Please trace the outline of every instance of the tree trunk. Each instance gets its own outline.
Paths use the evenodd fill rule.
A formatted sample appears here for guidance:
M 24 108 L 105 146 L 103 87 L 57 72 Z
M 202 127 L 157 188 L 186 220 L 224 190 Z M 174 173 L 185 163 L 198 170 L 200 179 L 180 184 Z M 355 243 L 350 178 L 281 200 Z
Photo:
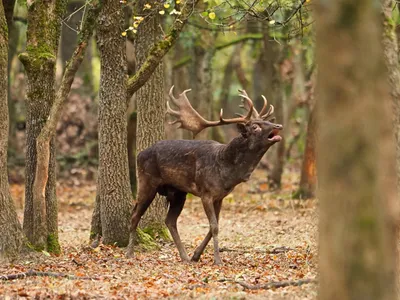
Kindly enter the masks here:
M 317 133 L 316 114 L 316 109 L 314 106 L 311 110 L 309 117 L 307 131 L 306 142 L 303 159 L 301 171 L 301 175 L 299 189 L 294 196 L 296 198 L 306 199 L 315 197 L 315 193 L 317 185 L 316 155 L 315 150 Z
M 255 105 L 259 110 L 263 102 L 261 95 L 265 95 L 269 102 L 274 105 L 276 121 L 277 122 L 285 126 L 283 118 L 284 114 L 283 109 L 283 95 L 279 71 L 279 65 L 281 60 L 282 48 L 280 44 L 275 41 L 270 41 L 268 29 L 263 29 L 263 38 L 260 49 L 260 53 L 254 67 L 252 77 L 253 89 L 253 93 L 255 101 Z M 269 168 L 268 180 L 271 188 L 275 188 L 280 186 L 283 169 L 285 146 L 285 140 L 283 135 L 283 140 L 266 153 L 265 158 L 268 164 Z
M 164 78 L 163 65 L 160 64 L 142 88 L 136 92 L 137 114 L 137 131 L 136 154 L 156 143 L 157 141 L 165 139 L 165 132 L 164 125 L 166 105 L 164 90 Z M 160 18 L 158 14 L 151 17 L 145 22 L 141 22 L 135 41 L 135 48 L 138 68 L 140 68 L 146 59 L 150 48 L 159 40 L 162 39 L 162 32 L 160 28 Z M 156 196 L 156 198 L 144 215 L 140 224 L 140 228 L 153 232 L 154 231 L 159 233 L 164 232 L 165 226 L 164 222 L 167 211 L 167 203 L 164 197 Z M 148 1 L 141 0 L 138 5 L 140 11 Z
M 48 171 L 46 175 L 48 179 L 45 191 L 45 200 L 37 204 L 33 198 L 33 184 L 35 179 L 36 159 L 36 140 L 49 116 L 50 109 L 55 99 L 55 73 L 56 57 L 58 50 L 58 44 L 60 36 L 60 23 L 65 11 L 65 1 L 54 0 L 50 1 L 36 1 L 28 6 L 27 48 L 25 53 L 21 53 L 19 57 L 25 68 L 28 78 L 26 132 L 26 179 L 24 225 L 25 234 L 32 245 L 38 250 L 45 249 L 51 252 L 60 253 L 58 238 L 58 226 L 56 188 L 56 172 L 55 139 L 51 139 Z
M 398 202 L 396 198 L 395 157 L 391 122 L 390 97 L 380 41 L 382 33 L 379 18 L 380 6 L 372 1 L 350 0 L 318 1 L 316 13 L 317 33 L 318 91 L 317 117 L 319 121 L 317 149 L 318 178 L 320 205 L 320 281 L 319 298 L 324 300 L 335 299 L 386 299 L 396 299 L 397 235 L 394 217 L 398 215 Z
M 81 31 L 79 36 L 80 40 L 71 58 L 66 65 L 64 74 L 54 102 L 53 103 L 50 110 L 49 117 L 44 121 L 44 125 L 36 140 L 36 158 L 35 177 L 32 189 L 33 195 L 33 203 L 45 203 L 45 193 L 48 176 L 48 170 L 50 154 L 50 142 L 55 136 L 57 124 L 60 118 L 64 104 L 68 96 L 76 73 L 83 59 L 87 47 L 92 34 L 99 11 L 99 6 L 96 1 L 94 2 L 88 2 L 87 5 L 88 9 L 83 22 Z
M 8 132 L 9 120 L 7 98 L 7 86 L 8 82 L 7 71 L 8 49 L 8 32 L 4 9 L 1 1 L 0 3 L 0 233 L 0 261 L 5 258 L 12 258 L 17 256 L 22 248 L 24 241 L 22 230 L 16 214 L 15 207 L 9 191 L 7 171 L 7 160 Z
M 11 98 L 11 82 L 10 78 L 11 68 L 11 64 L 17 49 L 18 40 L 19 34 L 19 29 L 15 25 L 13 19 L 13 15 L 15 4 L 15 0 L 2 0 L 4 6 L 4 10 L 8 29 L 8 65 L 8 74 L 7 72 L 8 80 L 7 90 L 8 92 L 8 97 L 9 123 L 9 147 L 14 148 L 14 141 L 16 118 L 15 107 L 14 103 Z
M 92 220 L 91 236 L 102 237 L 105 244 L 115 244 L 119 246 L 127 246 L 129 239 L 129 218 L 131 211 L 131 194 L 129 176 L 127 146 L 127 121 L 126 110 L 127 88 L 126 82 L 127 78 L 127 70 L 125 40 L 122 36 L 124 17 L 121 4 L 117 1 L 108 0 L 103 2 L 98 20 L 97 33 L 97 44 L 99 49 L 101 65 L 101 72 L 99 98 L 99 158 L 98 181 L 96 204 Z
M 385 61 L 389 76 L 389 81 L 391 92 L 393 116 L 393 120 L 394 132 L 396 140 L 396 150 L 397 172 L 397 187 L 400 188 L 400 76 L 399 63 L 398 42 L 395 30 L 395 22 L 392 16 L 394 1 L 390 0 L 382 0 L 383 18 L 383 23 L 384 29 L 382 39 Z
M 257 97 L 258 108 L 260 105 L 260 95 L 262 94 L 266 95 L 268 100 L 274 105 L 276 122 L 285 126 L 284 102 L 285 97 L 280 75 L 280 67 L 284 50 L 282 46 L 275 41 L 270 41 L 268 30 L 264 30 L 263 46 L 264 50 L 261 59 L 264 65 L 268 66 L 269 71 L 261 70 L 261 72 L 267 72 L 267 80 L 269 81 L 262 93 L 254 95 Z M 281 184 L 281 181 L 285 159 L 285 145 L 286 141 L 285 136 L 282 136 L 282 141 L 275 146 L 269 157 L 269 162 L 272 166 L 272 167 L 268 175 L 269 186 L 272 188 L 280 188 Z
M 175 91 L 182 91 L 189 88 L 189 71 L 187 67 L 181 67 L 179 68 L 173 68 L 172 74 L 173 74 L 172 82 L 175 87 Z M 182 54 L 185 50 L 182 44 L 182 39 L 175 44 L 173 56 L 175 65 L 179 63 L 182 58 Z M 191 139 L 191 132 L 184 130 L 177 130 L 175 125 L 165 125 L 172 128 L 171 130 L 176 131 L 176 138 L 179 139 L 183 138 L 184 139 Z
M 215 44 L 216 35 L 211 33 L 208 31 L 203 31 L 195 38 L 193 52 L 193 59 L 191 79 L 191 87 L 193 91 L 190 97 L 193 104 L 197 111 L 207 120 L 212 120 L 214 115 L 213 110 L 212 78 L 212 62 L 215 52 L 215 47 L 210 46 Z M 211 138 L 212 134 L 212 129 L 205 130 L 197 135 L 196 139 L 206 140 Z

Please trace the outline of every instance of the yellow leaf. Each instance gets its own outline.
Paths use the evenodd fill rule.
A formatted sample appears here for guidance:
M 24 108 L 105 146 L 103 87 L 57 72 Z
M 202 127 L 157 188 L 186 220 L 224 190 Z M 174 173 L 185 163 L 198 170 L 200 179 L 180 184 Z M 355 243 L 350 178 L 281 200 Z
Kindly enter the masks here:
M 144 9 L 150 9 L 151 7 L 151 5 L 147 3 L 144 5 Z
M 170 6 L 170 4 L 169 3 L 165 3 L 164 6 L 167 10 Z
M 274 20 L 270 20 L 269 23 L 271 25 L 275 24 L 276 21 Z
M 163 10 L 159 11 L 160 16 L 161 15 L 164 15 L 166 13 L 164 12 L 166 11 Z
M 127 32 L 125 31 L 121 33 L 122 36 L 126 36 L 127 34 Z
M 182 2 L 180 0 L 176 0 L 175 2 L 176 4 L 180 4 Z
M 216 16 L 217 15 L 213 12 L 210 12 L 208 15 L 208 17 L 212 20 L 214 20 Z

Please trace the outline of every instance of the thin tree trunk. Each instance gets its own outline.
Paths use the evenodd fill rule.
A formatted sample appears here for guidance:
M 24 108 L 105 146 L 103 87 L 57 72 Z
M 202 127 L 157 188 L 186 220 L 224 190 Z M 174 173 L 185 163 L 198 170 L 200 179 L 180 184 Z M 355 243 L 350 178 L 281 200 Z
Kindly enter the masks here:
M 286 125 L 285 120 L 284 106 L 285 96 L 280 74 L 280 67 L 284 50 L 281 45 L 274 41 L 270 41 L 268 31 L 265 30 L 263 43 L 264 47 L 267 51 L 264 58 L 268 61 L 268 65 L 271 69 L 269 72 L 270 77 L 271 97 L 267 97 L 272 104 L 273 102 L 275 109 L 275 114 L 276 122 L 281 124 Z M 283 172 L 283 168 L 285 160 L 285 146 L 286 140 L 285 136 L 282 136 L 282 141 L 277 145 L 272 153 L 270 161 L 272 168 L 268 175 L 269 186 L 272 188 L 280 188 L 281 184 L 281 180 Z M 261 96 L 257 94 L 258 100 Z
M 211 120 L 213 117 L 213 106 L 212 83 L 212 61 L 215 53 L 215 49 L 214 45 L 216 36 L 208 31 L 204 31 L 196 37 L 195 45 L 193 49 L 193 59 L 191 79 L 191 87 L 193 92 L 190 96 L 192 102 L 201 115 L 206 119 Z M 212 129 L 201 132 L 195 138 L 207 140 L 212 136 Z
M 164 90 L 164 78 L 163 65 L 160 64 L 141 89 L 137 91 L 136 95 L 137 111 L 137 131 L 136 152 L 137 154 L 159 141 L 165 139 L 165 132 L 164 125 L 166 105 Z M 160 28 L 160 15 L 156 15 L 140 25 L 135 42 L 135 47 L 138 69 L 142 66 L 146 59 L 150 48 L 158 41 L 162 38 L 162 32 Z M 144 215 L 140 224 L 141 229 L 152 228 L 147 231 L 163 232 L 165 227 L 164 221 L 167 213 L 167 203 L 164 197 L 156 196 L 156 198 Z M 140 12 L 146 2 L 143 0 L 139 2 Z
M 384 29 L 382 39 L 385 61 L 389 76 L 389 82 L 391 91 L 393 118 L 394 133 L 396 140 L 396 150 L 397 172 L 397 182 L 398 190 L 400 187 L 400 74 L 399 63 L 398 42 L 395 30 L 395 22 L 392 16 L 394 1 L 390 0 L 382 0 L 382 5 L 383 13 L 382 11 Z
M 319 1 L 316 6 L 318 82 L 318 106 L 319 135 L 317 147 L 318 178 L 320 205 L 320 281 L 319 298 L 324 300 L 335 299 L 374 299 L 398 299 L 396 292 L 397 275 L 396 271 L 397 235 L 394 217 L 399 214 L 396 190 L 395 150 L 391 123 L 390 98 L 381 43 L 380 6 L 372 1 L 349 0 Z
M 49 115 L 41 131 L 36 140 L 36 151 L 37 155 L 36 159 L 35 176 L 34 182 L 32 187 L 33 195 L 33 203 L 45 203 L 45 192 L 46 188 L 50 154 L 50 141 L 54 138 L 56 131 L 56 127 L 61 115 L 64 104 L 69 94 L 74 77 L 82 61 L 91 36 L 94 29 L 94 25 L 99 12 L 99 6 L 96 4 L 88 3 L 88 9 L 80 35 L 80 40 L 76 48 L 70 61 L 67 63 L 61 84 L 56 96 L 55 100 L 51 107 Z M 47 248 L 51 248 L 49 244 Z
M 129 239 L 129 216 L 131 212 L 131 194 L 129 178 L 127 147 L 127 123 L 126 110 L 127 88 L 127 69 L 125 40 L 122 36 L 124 17 L 121 4 L 117 1 L 109 0 L 103 2 L 97 26 L 97 44 L 99 49 L 101 64 L 101 73 L 99 97 L 99 160 L 98 183 L 96 205 L 92 220 L 91 236 L 102 236 L 104 244 L 115 244 L 119 246 L 127 246 Z M 101 233 L 97 232 L 101 227 Z
M 299 198 L 306 199 L 315 197 L 315 195 L 317 184 L 316 154 L 315 151 L 317 132 L 316 113 L 316 109 L 315 107 L 311 109 L 309 117 L 307 131 L 306 142 L 303 159 L 301 171 L 301 175 L 299 188 L 294 197 Z
M 189 71 L 187 67 L 182 67 L 180 68 L 173 68 L 172 74 L 173 74 L 172 82 L 175 87 L 176 91 L 182 91 L 189 88 Z M 182 54 L 185 50 L 182 44 L 182 41 L 178 41 L 175 45 L 174 49 L 173 58 L 175 64 L 179 62 L 182 58 Z M 176 131 L 176 138 L 179 139 L 183 138 L 184 139 L 191 139 L 191 133 L 187 131 L 183 130 L 176 130 L 176 126 L 172 125 L 165 125 L 172 128 L 171 130 Z
M 9 147 L 14 148 L 15 144 L 15 120 L 15 107 L 14 103 L 11 98 L 11 82 L 10 77 L 12 60 L 16 53 L 19 35 L 19 29 L 15 25 L 13 19 L 13 13 L 15 5 L 15 0 L 2 0 L 4 8 L 8 30 L 8 64 L 8 74 L 7 72 L 8 80 L 7 90 L 8 92 L 8 100 L 9 120 L 10 118 L 9 127 Z
M 0 2 L 0 233 L 0 260 L 16 257 L 21 250 L 24 242 L 24 239 L 21 227 L 17 217 L 14 204 L 9 191 L 7 171 L 7 160 L 8 132 L 9 120 L 7 98 L 7 86 L 8 82 L 7 71 L 8 49 L 8 35 L 5 14 L 2 2 Z
M 50 142 L 50 147 L 48 171 L 46 175 L 45 201 L 35 202 L 33 195 L 33 184 L 35 179 L 36 159 L 36 140 L 49 116 L 50 110 L 55 98 L 55 73 L 56 57 L 58 50 L 58 44 L 60 36 L 60 20 L 63 16 L 65 11 L 65 1 L 54 0 L 50 1 L 36 1 L 28 7 L 27 49 L 25 53 L 20 54 L 19 58 L 24 65 L 28 78 L 26 132 L 26 180 L 24 226 L 25 234 L 32 245 L 39 250 L 46 249 L 57 254 L 60 250 L 58 239 L 58 225 L 56 189 L 56 163 L 54 137 Z

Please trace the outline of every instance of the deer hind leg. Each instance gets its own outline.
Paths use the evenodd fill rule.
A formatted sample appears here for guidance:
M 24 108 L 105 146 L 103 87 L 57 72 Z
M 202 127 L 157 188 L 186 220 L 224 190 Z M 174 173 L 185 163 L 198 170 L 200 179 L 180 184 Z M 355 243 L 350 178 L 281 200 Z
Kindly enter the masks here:
M 180 257 L 182 261 L 190 261 L 186 251 L 181 241 L 177 228 L 177 220 L 184 206 L 186 198 L 186 193 L 179 191 L 172 191 L 170 190 L 167 195 L 167 199 L 169 202 L 169 208 L 165 222 L 165 223 L 169 230 L 176 246 L 178 250 Z
M 211 228 L 202 242 L 195 250 L 193 255 L 191 259 L 191 261 L 198 262 L 205 249 L 212 237 L 212 235 Z M 217 222 L 219 221 L 220 209 L 221 211 L 222 204 L 222 200 L 214 202 L 214 208 L 217 220 Z
M 214 264 L 217 265 L 221 265 L 222 263 L 219 253 L 218 236 L 218 230 L 219 232 L 218 224 L 218 220 L 215 207 L 214 207 L 216 202 L 211 198 L 206 198 L 202 199 L 203 206 L 206 214 L 208 218 L 210 225 L 210 231 L 213 239 L 214 249 Z M 199 246 L 206 245 L 207 235 L 205 239 L 201 245 Z M 205 249 L 201 249 L 199 250 L 203 250 Z
M 141 218 L 145 212 L 152 202 L 156 194 L 157 190 L 148 184 L 140 184 L 139 187 L 137 197 L 137 202 L 133 209 L 133 212 L 131 220 L 130 231 L 130 235 L 129 244 L 127 250 L 127 257 L 133 257 L 134 248 L 138 243 L 138 239 L 136 230 Z

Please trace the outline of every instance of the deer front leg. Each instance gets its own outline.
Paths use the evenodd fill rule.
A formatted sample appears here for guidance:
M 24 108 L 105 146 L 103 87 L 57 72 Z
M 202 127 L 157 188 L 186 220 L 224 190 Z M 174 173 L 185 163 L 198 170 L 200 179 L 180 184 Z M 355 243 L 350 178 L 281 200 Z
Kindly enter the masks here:
M 134 253 L 134 249 L 138 243 L 138 239 L 137 235 L 136 230 L 141 218 L 145 212 L 152 202 L 156 194 L 156 189 L 146 184 L 141 184 L 139 187 L 136 205 L 134 207 L 132 216 L 131 220 L 130 233 L 129 244 L 127 250 L 126 257 L 133 257 Z
M 205 198 L 204 200 L 202 199 L 203 206 L 209 221 L 210 225 L 210 231 L 213 238 L 214 246 L 214 264 L 217 265 L 221 265 L 222 263 L 219 253 L 218 238 L 218 230 L 219 232 L 218 224 L 218 220 L 216 215 L 216 211 L 214 208 L 214 202 L 212 198 Z
M 177 248 L 182 261 L 190 261 L 190 260 L 182 243 L 177 229 L 177 220 L 183 208 L 186 198 L 186 193 L 177 192 L 174 196 L 168 195 L 167 200 L 169 201 L 170 205 L 167 216 L 165 222 L 170 232 L 175 244 Z
M 198 262 L 205 249 L 212 237 L 211 228 L 202 242 L 196 249 L 191 259 L 192 261 L 197 262 Z M 214 208 L 217 220 L 218 223 L 219 221 L 219 217 L 222 204 L 222 200 L 214 202 Z

